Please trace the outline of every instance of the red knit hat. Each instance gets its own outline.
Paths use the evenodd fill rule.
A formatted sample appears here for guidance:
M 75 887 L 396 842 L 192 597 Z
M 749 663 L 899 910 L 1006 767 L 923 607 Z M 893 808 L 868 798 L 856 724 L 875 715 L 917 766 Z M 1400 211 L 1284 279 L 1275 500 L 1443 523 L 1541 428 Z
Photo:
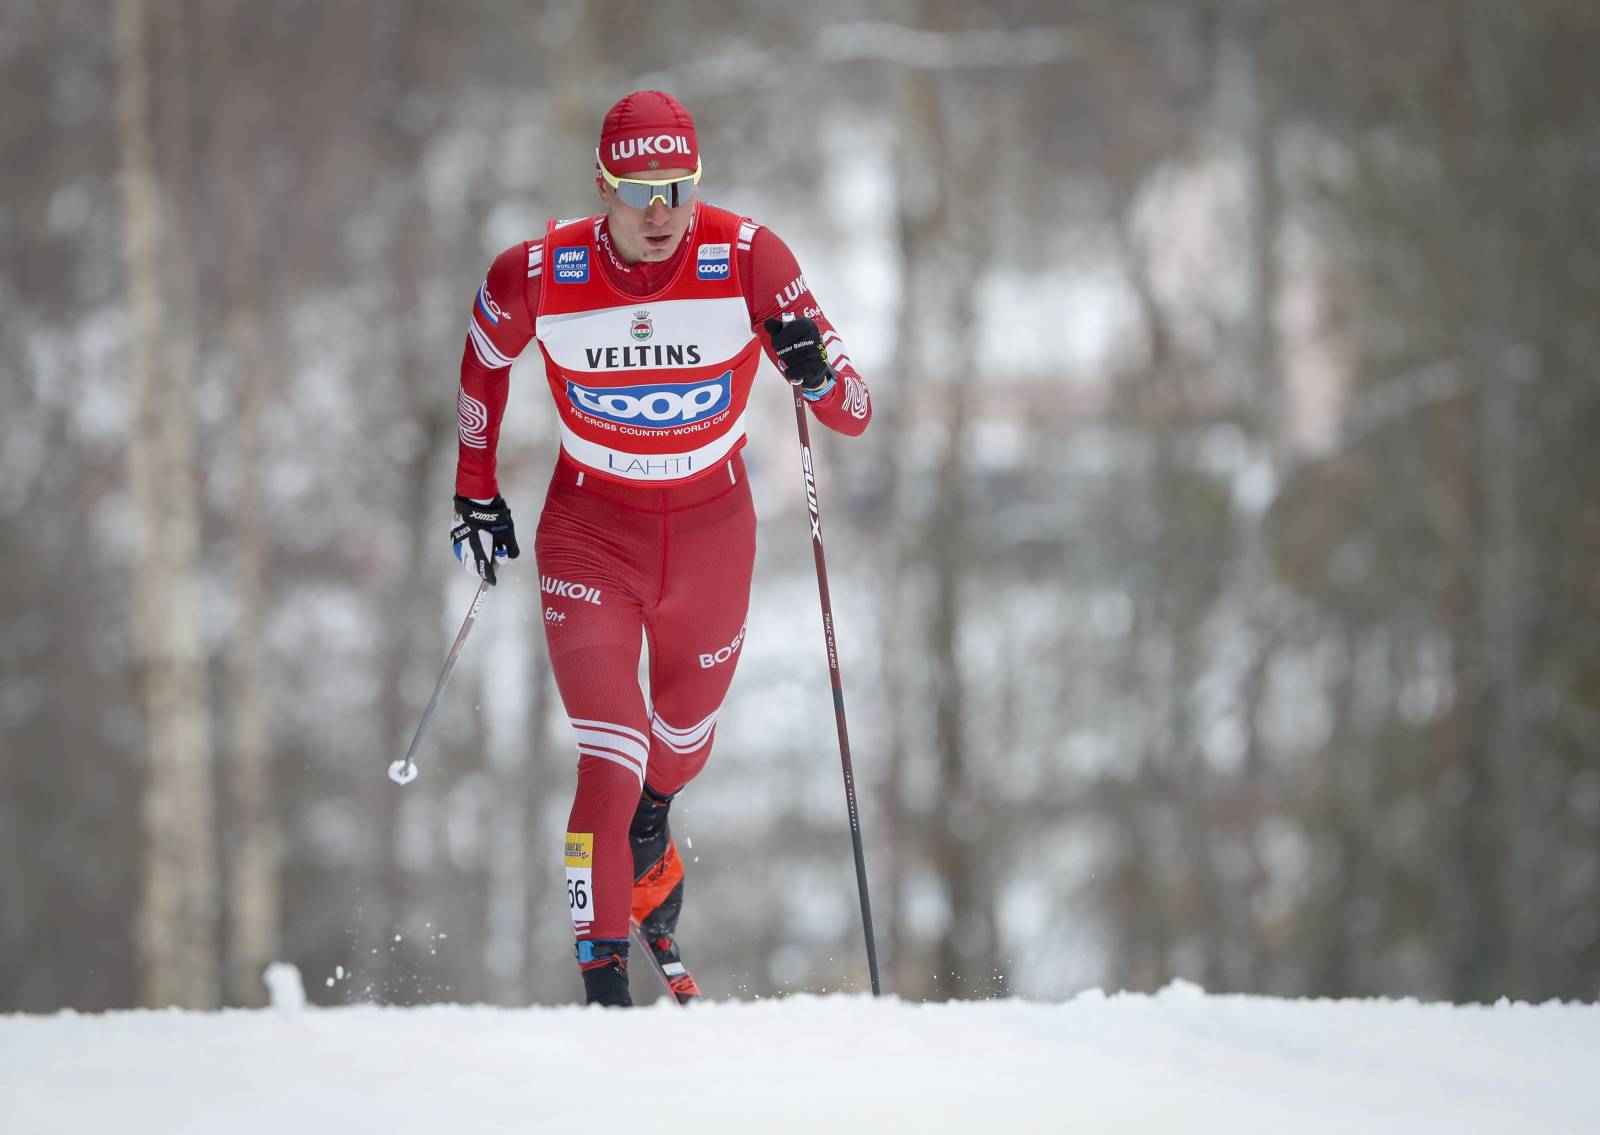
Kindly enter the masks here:
M 599 160 L 612 175 L 649 174 L 657 169 L 695 169 L 700 159 L 693 119 L 680 102 L 669 94 L 659 91 L 638 91 L 624 97 L 611 107 L 604 119 L 599 142 Z

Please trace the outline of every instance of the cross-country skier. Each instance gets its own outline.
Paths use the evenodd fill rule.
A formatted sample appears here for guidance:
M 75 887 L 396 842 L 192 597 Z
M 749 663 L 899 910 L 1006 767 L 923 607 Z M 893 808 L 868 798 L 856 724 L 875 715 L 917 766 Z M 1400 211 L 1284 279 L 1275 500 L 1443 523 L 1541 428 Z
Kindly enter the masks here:
M 617 101 L 604 118 L 597 151 L 596 187 L 605 212 L 585 219 L 549 222 L 540 238 L 515 244 L 495 258 L 474 302 L 461 366 L 455 552 L 470 572 L 494 583 L 497 560 L 520 555 L 510 510 L 497 488 L 495 456 L 512 361 L 536 338 L 560 421 L 561 449 L 534 541 L 552 669 L 577 738 L 578 776 L 564 849 L 569 904 L 587 1002 L 628 1006 L 629 919 L 635 920 L 680 1002 L 700 996 L 679 955 L 675 934 L 683 897 L 683 868 L 666 819 L 672 799 L 706 764 L 744 635 L 755 547 L 755 518 L 742 460 L 746 405 L 763 348 L 825 426 L 859 435 L 870 421 L 869 393 L 784 242 L 755 222 L 700 200 L 701 161 L 693 119 L 675 97 L 643 90 Z M 637 682 L 641 631 L 649 640 L 648 697 Z

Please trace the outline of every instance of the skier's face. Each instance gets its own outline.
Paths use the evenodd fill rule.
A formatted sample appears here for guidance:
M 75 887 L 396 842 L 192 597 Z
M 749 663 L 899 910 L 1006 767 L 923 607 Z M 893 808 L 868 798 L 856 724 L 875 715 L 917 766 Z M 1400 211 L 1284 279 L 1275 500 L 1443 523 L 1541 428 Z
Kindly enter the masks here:
M 693 197 L 672 208 L 659 198 L 653 200 L 646 209 L 638 209 L 625 204 L 603 178 L 597 178 L 598 193 L 606 206 L 610 233 L 620 256 L 629 263 L 665 261 L 673 255 L 687 230 L 694 206 Z M 650 172 L 650 180 L 669 180 L 694 175 L 694 169 L 668 169 Z

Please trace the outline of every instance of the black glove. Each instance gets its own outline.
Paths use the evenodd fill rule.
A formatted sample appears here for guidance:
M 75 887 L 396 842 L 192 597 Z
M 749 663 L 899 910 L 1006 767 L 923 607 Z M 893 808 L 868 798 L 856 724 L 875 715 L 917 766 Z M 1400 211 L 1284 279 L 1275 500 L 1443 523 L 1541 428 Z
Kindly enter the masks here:
M 814 320 L 801 316 L 787 322 L 774 318 L 767 319 L 764 326 L 771 340 L 774 355 L 785 378 L 811 400 L 818 399 L 832 387 L 835 377 L 829 363 L 825 346 Z
M 518 558 L 520 554 L 510 510 L 502 496 L 498 495 L 488 504 L 481 504 L 457 494 L 454 498 L 456 522 L 450 531 L 456 556 L 469 571 L 492 585 L 496 583 L 496 559 Z

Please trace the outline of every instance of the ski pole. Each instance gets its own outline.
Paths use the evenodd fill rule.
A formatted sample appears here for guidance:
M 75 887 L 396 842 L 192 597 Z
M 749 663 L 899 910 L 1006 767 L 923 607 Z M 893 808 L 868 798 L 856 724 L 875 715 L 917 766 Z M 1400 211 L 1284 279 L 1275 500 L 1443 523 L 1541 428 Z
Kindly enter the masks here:
M 834 622 L 820 524 L 820 514 L 807 417 L 802 393 L 796 389 L 794 397 L 813 547 L 841 758 L 872 993 L 875 997 L 881 993 L 866 871 L 842 691 L 842 683 L 834 631 Z
M 477 618 L 490 585 L 486 579 L 480 583 L 472 604 L 450 651 L 431 697 L 404 759 L 395 761 L 389 766 L 388 776 L 398 784 L 404 785 L 415 779 L 418 773 L 414 758 L 435 711 L 442 693 L 449 680 L 469 633 Z

